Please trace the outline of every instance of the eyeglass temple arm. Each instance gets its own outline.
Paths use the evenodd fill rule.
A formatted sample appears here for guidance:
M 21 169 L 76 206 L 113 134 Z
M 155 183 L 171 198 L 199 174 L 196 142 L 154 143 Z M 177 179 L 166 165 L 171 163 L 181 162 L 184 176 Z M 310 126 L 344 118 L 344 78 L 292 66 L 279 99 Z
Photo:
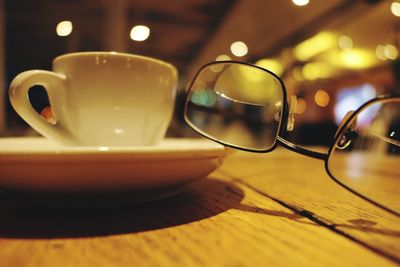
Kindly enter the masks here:
M 300 154 L 310 157 L 318 159 L 325 160 L 328 156 L 327 154 L 309 150 L 292 143 L 278 135 L 277 138 L 278 143 L 287 149 Z M 286 130 L 288 131 L 292 131 L 294 127 L 294 114 L 296 110 L 297 103 L 297 99 L 296 96 L 292 96 L 289 104 L 288 102 L 289 112 L 285 122 L 284 125 L 286 125 Z
M 400 146 L 400 142 L 390 138 L 386 137 L 383 135 L 371 130 L 370 130 L 367 132 L 376 137 L 393 145 Z M 337 131 L 335 134 L 335 138 L 340 131 L 340 130 L 347 121 L 348 119 L 355 111 L 350 111 L 348 112 L 347 112 L 339 126 Z M 355 121 L 354 121 L 352 126 L 353 127 L 355 127 Z
M 277 138 L 278 143 L 284 147 L 294 152 L 307 156 L 318 159 L 325 160 L 328 156 L 328 154 L 314 151 L 298 146 L 297 145 L 290 142 L 279 136 Z
M 375 136 L 376 137 L 393 145 L 398 146 L 400 147 L 400 142 L 396 140 L 386 137 L 385 136 L 374 131 L 369 130 L 368 133 L 370 133 L 370 134 Z

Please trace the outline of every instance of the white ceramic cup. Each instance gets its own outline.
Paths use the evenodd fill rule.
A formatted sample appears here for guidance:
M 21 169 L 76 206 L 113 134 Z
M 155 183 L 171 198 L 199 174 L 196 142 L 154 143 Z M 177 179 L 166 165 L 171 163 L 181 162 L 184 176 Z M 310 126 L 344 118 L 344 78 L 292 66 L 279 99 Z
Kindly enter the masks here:
M 59 143 L 67 145 L 92 146 L 141 146 L 156 145 L 163 139 L 173 114 L 178 79 L 177 70 L 170 64 L 156 59 L 135 55 L 112 52 L 84 52 L 61 55 L 53 60 L 53 71 L 37 70 L 32 70 L 24 72 L 15 77 L 10 86 L 9 95 L 11 103 L 18 114 L 33 128 L 44 136 Z M 33 109 L 28 97 L 29 89 L 35 85 L 42 85 L 47 92 L 54 116 L 55 122 L 51 123 L 46 120 Z

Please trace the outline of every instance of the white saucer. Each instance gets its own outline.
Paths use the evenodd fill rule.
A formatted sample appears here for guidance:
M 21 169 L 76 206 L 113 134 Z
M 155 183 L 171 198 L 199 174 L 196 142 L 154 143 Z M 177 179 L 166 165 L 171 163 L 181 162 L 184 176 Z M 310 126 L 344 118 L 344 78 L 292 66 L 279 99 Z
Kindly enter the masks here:
M 98 200 L 108 201 L 110 196 L 122 196 L 134 201 L 143 201 L 163 198 L 176 193 L 193 181 L 204 177 L 220 166 L 226 152 L 223 146 L 208 140 L 200 139 L 165 139 L 160 146 L 148 147 L 66 147 L 55 144 L 43 138 L 0 138 L 0 188 L 37 196 L 66 197 L 71 201 L 77 199 L 96 196 Z

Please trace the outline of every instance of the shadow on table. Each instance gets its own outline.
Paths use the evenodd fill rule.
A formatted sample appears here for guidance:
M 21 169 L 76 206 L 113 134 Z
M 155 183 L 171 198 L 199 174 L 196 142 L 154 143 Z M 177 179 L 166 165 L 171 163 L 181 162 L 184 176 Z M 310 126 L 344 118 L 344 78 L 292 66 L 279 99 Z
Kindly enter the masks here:
M 232 183 L 214 179 L 204 179 L 195 183 L 179 194 L 173 197 L 155 202 L 138 204 L 129 206 L 91 207 L 86 208 L 59 206 L 55 205 L 49 206 L 37 205 L 16 197 L 11 194 L 0 199 L 0 237 L 17 238 L 45 238 L 99 236 L 138 232 L 165 228 L 189 223 L 212 217 L 231 209 L 235 209 L 262 214 L 269 216 L 277 216 L 301 222 L 302 216 L 288 212 L 271 210 L 240 203 L 245 196 L 243 191 Z
M 101 236 L 106 235 L 137 232 L 164 228 L 193 222 L 211 217 L 238 206 L 244 197 L 244 192 L 232 184 L 214 179 L 204 179 L 195 183 L 179 194 L 173 197 L 155 202 L 126 206 L 79 208 L 75 207 L 46 206 L 28 203 L 12 195 L 6 196 L 0 202 L 0 236 L 5 237 L 25 238 Z

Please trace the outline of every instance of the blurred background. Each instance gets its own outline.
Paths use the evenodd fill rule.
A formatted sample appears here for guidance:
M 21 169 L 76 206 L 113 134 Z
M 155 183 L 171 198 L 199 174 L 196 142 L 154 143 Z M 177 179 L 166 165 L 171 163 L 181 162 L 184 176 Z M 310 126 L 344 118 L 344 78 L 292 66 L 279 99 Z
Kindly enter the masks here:
M 264 0 L 174 0 L 168 1 L 148 0 L 0 0 L 0 81 L 2 92 L 0 96 L 0 136 L 30 135 L 35 134 L 19 117 L 10 106 L 7 93 L 10 82 L 18 73 L 30 69 L 42 69 L 51 70 L 52 59 L 61 54 L 79 51 L 115 51 L 133 53 L 158 58 L 174 64 L 179 69 L 180 81 L 176 115 L 168 132 L 169 136 L 185 136 L 193 134 L 184 125 L 179 115 L 181 111 L 180 100 L 194 75 L 203 64 L 217 60 L 237 60 L 256 64 L 272 71 L 282 78 L 290 95 L 296 95 L 298 99 L 295 129 L 290 138 L 300 144 L 313 145 L 326 145 L 330 144 L 338 124 L 347 111 L 355 109 L 369 99 L 381 94 L 399 93 L 400 64 L 398 58 L 400 39 L 400 1 L 378 0 L 293 0 L 268 1 Z M 39 88 L 30 95 L 38 112 L 48 105 L 46 96 Z

